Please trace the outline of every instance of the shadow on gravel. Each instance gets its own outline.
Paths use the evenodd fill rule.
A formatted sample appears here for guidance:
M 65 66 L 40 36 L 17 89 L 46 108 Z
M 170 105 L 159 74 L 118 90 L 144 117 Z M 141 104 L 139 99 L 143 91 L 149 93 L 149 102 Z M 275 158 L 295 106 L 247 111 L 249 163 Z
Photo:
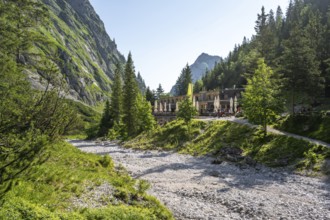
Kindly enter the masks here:
M 201 180 L 211 176 L 215 178 L 218 183 L 224 184 L 231 188 L 231 187 L 240 188 L 238 189 L 254 188 L 258 186 L 272 185 L 275 184 L 282 185 L 287 183 L 288 177 L 290 174 L 284 172 L 284 173 L 266 168 L 257 169 L 253 167 L 248 167 L 243 169 L 238 166 L 234 164 L 225 164 L 223 165 L 214 165 L 219 167 L 214 167 L 210 169 L 205 169 L 199 176 L 194 178 L 196 180 Z
M 101 145 L 98 144 L 90 144 L 86 145 L 83 145 L 75 146 L 79 149 L 89 147 L 97 147 Z
M 140 158 L 159 158 L 166 157 L 172 154 L 170 153 L 162 153 L 158 155 L 151 154 L 143 155 L 140 156 Z
M 175 163 L 170 163 L 145 170 L 145 171 L 134 177 L 140 178 L 150 174 L 157 173 L 163 173 L 167 171 L 167 170 L 176 171 L 193 170 L 194 174 L 192 178 L 185 180 L 191 182 L 192 181 L 197 182 L 202 184 L 203 180 L 208 179 L 207 182 L 212 184 L 219 183 L 227 185 L 227 187 L 221 189 L 220 188 L 221 192 L 229 191 L 231 187 L 234 187 L 242 189 L 265 185 L 277 184 L 281 185 L 287 182 L 288 173 L 283 173 L 276 171 L 270 169 L 265 167 L 259 169 L 259 170 L 253 167 L 249 167 L 242 169 L 236 165 L 227 163 L 222 164 L 218 165 L 211 164 L 208 159 L 194 159 L 196 158 L 186 161 Z
M 118 144 L 117 143 L 105 142 L 96 142 L 80 140 L 69 140 L 71 141 L 67 141 L 71 144 L 77 147 L 78 149 L 82 148 L 91 147 L 111 147 L 118 146 Z M 79 143 L 87 143 L 85 144 L 81 144 Z M 79 145 L 80 146 L 76 146 L 77 145 L 79 144 Z
M 84 142 L 81 140 L 68 140 L 66 141 L 72 144 Z
M 114 153 L 127 154 L 127 151 L 121 150 L 110 150 L 112 151 L 107 151 L 97 152 L 94 154 L 101 155 L 109 155 L 109 153 L 111 157 L 111 153 Z
M 149 169 L 145 171 L 139 175 L 136 175 L 137 179 L 138 178 L 145 176 L 149 174 L 156 173 L 162 173 L 166 171 L 167 170 L 180 170 L 191 169 L 195 169 L 191 167 L 191 164 L 177 163 L 169 163 L 171 164 L 162 165 Z

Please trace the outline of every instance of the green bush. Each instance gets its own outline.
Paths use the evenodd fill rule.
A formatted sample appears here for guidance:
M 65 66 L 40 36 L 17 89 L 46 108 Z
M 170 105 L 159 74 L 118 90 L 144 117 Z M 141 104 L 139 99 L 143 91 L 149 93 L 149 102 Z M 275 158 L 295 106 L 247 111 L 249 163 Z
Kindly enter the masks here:
M 47 209 L 32 203 L 21 198 L 15 198 L 15 197 L 6 201 L 0 210 L 0 219 L 7 220 L 17 219 L 17 220 L 21 219 L 28 220 L 59 220 L 61 219 Z
M 147 209 L 137 208 L 123 206 L 120 206 L 116 207 L 111 207 L 103 209 L 97 209 L 89 210 L 82 214 L 86 217 L 87 220 L 105 220 L 115 219 L 136 220 L 155 220 L 160 219 L 155 215 L 151 211 Z
M 99 161 L 102 166 L 102 167 L 107 168 L 113 169 L 114 168 L 114 164 L 112 160 L 109 155 L 105 155 L 100 159 L 99 160 Z

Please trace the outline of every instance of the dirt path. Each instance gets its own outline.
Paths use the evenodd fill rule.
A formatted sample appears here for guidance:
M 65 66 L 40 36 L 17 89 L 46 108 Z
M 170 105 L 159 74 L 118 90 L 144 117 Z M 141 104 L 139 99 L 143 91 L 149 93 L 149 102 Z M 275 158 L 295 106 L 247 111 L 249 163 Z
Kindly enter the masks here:
M 281 131 L 267 126 L 267 130 L 268 132 L 280 135 L 284 135 L 298 139 L 302 139 L 311 143 L 324 146 L 328 148 L 330 148 L 330 144 L 322 141 L 306 137 L 294 134 L 287 132 Z M 255 127 L 257 126 L 250 123 L 245 119 L 236 118 L 232 116 L 233 117 L 224 117 L 218 118 L 214 117 L 212 118 L 208 117 L 200 118 L 199 120 L 207 121 L 218 120 L 222 120 L 234 122 L 240 124 L 242 124 L 247 125 L 251 127 Z
M 294 175 L 288 173 L 283 170 L 277 170 L 260 166 L 241 169 L 235 165 L 224 162 L 218 165 L 212 164 L 212 158 L 203 157 L 199 158 L 169 152 L 149 151 L 137 151 L 122 148 L 116 144 L 111 142 L 96 143 L 91 141 L 72 141 L 73 144 L 83 151 L 99 154 L 110 154 L 117 164 L 123 164 L 133 177 L 146 179 L 153 185 L 149 192 L 156 197 L 172 210 L 177 219 L 212 219 L 216 220 L 229 219 L 330 219 L 330 184 L 324 180 Z

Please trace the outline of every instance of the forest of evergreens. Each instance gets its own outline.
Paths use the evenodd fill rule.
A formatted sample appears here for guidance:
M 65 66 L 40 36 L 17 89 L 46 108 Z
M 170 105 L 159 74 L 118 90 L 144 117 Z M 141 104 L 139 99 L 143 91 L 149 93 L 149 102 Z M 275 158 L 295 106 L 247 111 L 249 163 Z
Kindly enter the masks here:
M 195 87 L 196 93 L 203 88 L 207 90 L 237 87 L 244 87 L 247 82 L 247 78 L 252 75 L 257 67 L 258 59 L 264 58 L 267 65 L 282 79 L 283 89 L 282 93 L 286 96 L 288 109 L 292 113 L 292 106 L 300 104 L 317 104 L 322 98 L 330 96 L 330 2 L 325 0 L 295 0 L 290 3 L 285 13 L 279 6 L 276 11 L 270 10 L 268 13 L 264 7 L 257 17 L 255 28 L 256 34 L 249 39 L 244 37 L 243 42 L 235 46 L 234 50 L 224 59 L 219 62 L 213 70 L 206 72 L 202 79 L 196 82 Z

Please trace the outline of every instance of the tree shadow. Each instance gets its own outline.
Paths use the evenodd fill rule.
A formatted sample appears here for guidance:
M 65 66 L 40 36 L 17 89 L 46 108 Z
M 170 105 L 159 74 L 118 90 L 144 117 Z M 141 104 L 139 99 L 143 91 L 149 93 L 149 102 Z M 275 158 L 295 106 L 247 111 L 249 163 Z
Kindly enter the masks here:
M 128 152 L 124 150 L 117 149 L 117 150 L 104 151 L 100 152 L 95 152 L 95 154 L 100 155 L 110 155 L 110 157 L 112 153 L 116 153 L 125 154 Z
M 159 158 L 166 157 L 172 154 L 173 153 L 164 152 L 156 155 L 152 154 L 149 154 L 141 155 L 140 158 L 146 158 L 144 159 L 151 158 L 156 158 L 154 157 Z
M 171 163 L 165 164 L 155 167 L 148 169 L 139 174 L 133 177 L 141 178 L 151 174 L 158 173 L 163 173 L 169 170 L 173 171 L 194 170 L 193 173 L 198 173 L 189 180 L 200 182 L 204 179 L 209 178 L 215 179 L 211 181 L 224 184 L 229 187 L 221 189 L 219 190 L 224 190 L 229 191 L 231 187 L 234 187 L 242 189 L 255 187 L 261 185 L 267 185 L 276 183 L 279 184 L 283 184 L 286 182 L 287 176 L 292 174 L 286 173 L 281 173 L 282 169 L 278 169 L 278 170 L 262 166 L 252 167 L 245 167 L 243 168 L 238 165 L 234 163 L 223 162 L 222 164 L 211 164 L 213 158 L 206 157 L 202 157 L 198 158 L 193 158 L 180 162 Z M 162 154 L 163 157 L 170 156 L 170 154 Z
M 118 143 L 116 142 L 103 141 L 101 142 L 92 141 L 76 140 L 70 140 L 67 142 L 73 145 L 77 148 L 80 149 L 80 148 L 95 147 L 119 147 Z

